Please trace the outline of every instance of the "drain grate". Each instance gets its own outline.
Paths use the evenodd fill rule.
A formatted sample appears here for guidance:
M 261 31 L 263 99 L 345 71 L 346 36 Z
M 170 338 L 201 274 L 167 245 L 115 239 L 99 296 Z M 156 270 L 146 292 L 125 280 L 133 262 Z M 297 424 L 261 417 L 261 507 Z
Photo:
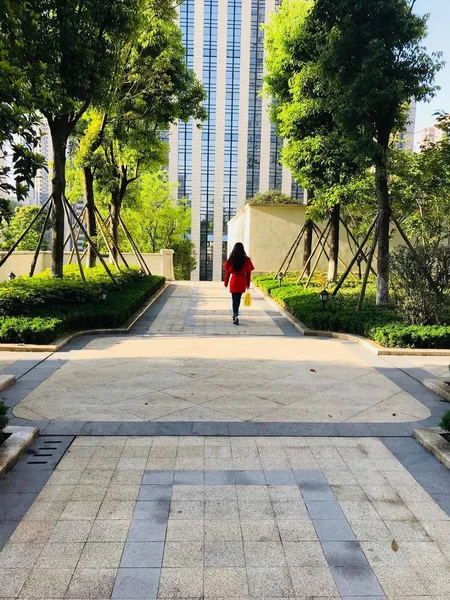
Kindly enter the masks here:
M 73 440 L 73 436 L 39 436 L 35 442 L 26 452 L 23 458 L 16 467 L 20 470 L 35 469 L 54 469 L 63 456 Z

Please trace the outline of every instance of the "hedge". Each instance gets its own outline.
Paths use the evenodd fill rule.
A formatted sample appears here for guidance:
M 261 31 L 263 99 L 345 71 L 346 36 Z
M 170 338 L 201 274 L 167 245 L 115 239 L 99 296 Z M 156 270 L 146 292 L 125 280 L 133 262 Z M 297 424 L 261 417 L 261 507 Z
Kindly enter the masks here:
M 51 279 L 49 271 L 32 278 L 20 278 L 0 285 L 0 343 L 18 343 L 47 344 L 67 333 L 86 329 L 119 327 L 158 289 L 163 285 L 165 278 L 157 276 L 149 276 L 141 277 L 138 269 L 134 268 L 121 270 L 113 269 L 116 281 L 115 285 L 101 267 L 86 270 L 86 283 L 81 282 L 77 268 L 71 266 L 64 268 L 64 279 Z M 106 292 L 105 301 L 100 299 L 100 288 Z
M 295 283 L 295 277 L 291 276 L 284 280 L 282 287 L 279 287 L 278 281 L 268 274 L 254 278 L 256 284 L 310 329 L 351 333 L 364 336 L 386 347 L 421 348 L 450 348 L 450 323 L 442 325 L 408 325 L 403 322 L 393 306 L 377 307 L 375 303 L 376 289 L 374 280 L 369 282 L 365 302 L 361 311 L 356 312 L 360 286 L 359 281 L 349 280 L 341 289 L 336 298 L 329 298 L 324 311 L 318 295 L 324 285 L 322 276 L 313 279 L 311 287 L 306 289 L 302 286 Z

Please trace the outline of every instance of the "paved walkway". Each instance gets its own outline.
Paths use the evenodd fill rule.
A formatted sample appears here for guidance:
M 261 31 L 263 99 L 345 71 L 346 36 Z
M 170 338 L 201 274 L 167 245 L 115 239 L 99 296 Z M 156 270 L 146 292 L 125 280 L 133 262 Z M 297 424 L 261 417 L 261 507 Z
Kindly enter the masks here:
M 138 326 L 133 336 L 94 338 L 85 348 L 67 352 L 65 364 L 24 397 L 14 409 L 14 416 L 33 420 L 100 421 L 252 422 L 355 423 L 400 423 L 421 421 L 431 416 L 430 408 L 395 380 L 397 370 L 389 362 L 374 359 L 369 353 L 362 353 L 355 344 L 332 339 L 303 337 L 259 295 L 255 295 L 252 307 L 242 311 L 242 323 L 238 328 L 231 322 L 229 293 L 215 284 L 179 284 L 167 290 L 156 315 L 153 311 Z
M 21 522 L 16 522 L 11 537 L 0 553 L 0 589 L 5 598 L 129 599 L 182 598 L 186 599 L 221 598 L 244 600 L 294 598 L 308 599 L 447 600 L 450 596 L 450 518 L 381 441 L 373 438 L 313 438 L 95 437 L 77 437 L 54 471 L 41 471 L 27 459 L 0 484 L 0 502 L 17 520 L 17 506 L 36 496 Z M 406 453 L 416 458 L 416 465 L 440 478 L 435 498 L 450 497 L 450 478 L 428 463 L 425 451 L 412 440 L 404 440 L 416 445 Z M 39 495 L 23 493 L 26 479 L 42 490 Z M 399 549 L 392 549 L 394 539 Z
M 37 423 L 42 433 L 33 447 L 0 482 L 0 600 L 15 598 L 69 600 L 93 599 L 272 600 L 450 600 L 450 472 L 409 436 L 418 423 L 435 424 L 446 407 L 419 382 L 432 372 L 447 378 L 445 363 L 428 357 L 421 360 L 379 359 L 352 343 L 303 337 L 258 294 L 251 308 L 243 310 L 241 327 L 232 326 L 228 292 L 213 284 L 178 284 L 170 287 L 129 336 L 82 338 L 61 353 L 24 356 L 0 355 L 0 368 L 16 374 L 19 381 L 2 395 L 14 412 L 14 423 Z M 215 435 L 190 435 L 206 431 Z

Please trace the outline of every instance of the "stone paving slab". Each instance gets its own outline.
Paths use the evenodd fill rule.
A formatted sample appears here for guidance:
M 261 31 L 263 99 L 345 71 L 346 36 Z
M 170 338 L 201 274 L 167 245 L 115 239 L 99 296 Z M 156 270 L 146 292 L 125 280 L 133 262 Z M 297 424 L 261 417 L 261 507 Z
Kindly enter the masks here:
M 15 520 L 16 526 L 0 555 L 0 588 L 7 598 L 239 598 L 247 600 L 265 598 L 372 598 L 388 600 L 436 600 L 450 597 L 450 507 L 442 508 L 432 493 L 439 475 L 441 496 L 450 495 L 450 475 L 413 440 L 358 438 L 173 437 L 77 436 L 49 478 L 33 468 L 13 470 L 9 479 L 0 480 L 1 505 L 26 504 L 24 518 Z M 399 544 L 397 553 L 391 547 L 393 538 Z
M 169 288 L 158 307 L 152 307 L 152 316 L 140 323 L 134 336 L 124 338 L 109 336 L 88 339 L 86 345 L 52 357 L 24 376 L 5 398 L 16 417 L 33 421 L 67 421 L 92 423 L 111 422 L 109 433 L 115 433 L 126 422 L 139 424 L 150 422 L 173 423 L 297 423 L 388 424 L 415 423 L 437 418 L 443 410 L 435 396 L 420 384 L 378 357 L 373 357 L 351 343 L 338 340 L 302 337 L 260 296 L 242 317 L 242 326 L 236 327 L 231 323 L 228 292 L 215 284 L 178 284 Z

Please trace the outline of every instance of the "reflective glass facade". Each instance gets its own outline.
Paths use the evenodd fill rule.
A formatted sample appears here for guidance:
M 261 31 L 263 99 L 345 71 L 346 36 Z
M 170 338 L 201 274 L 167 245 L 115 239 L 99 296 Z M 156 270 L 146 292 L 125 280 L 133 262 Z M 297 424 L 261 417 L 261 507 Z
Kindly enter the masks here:
M 239 120 L 240 67 L 241 41 L 242 0 L 229 0 L 227 18 L 227 57 L 226 80 L 225 117 L 224 160 L 223 223 L 223 263 L 226 259 L 227 245 L 227 223 L 236 213 L 237 199 L 238 158 Z
M 207 121 L 203 124 L 201 139 L 201 190 L 200 213 L 200 245 L 199 252 L 200 280 L 212 280 L 213 274 L 212 254 L 213 250 L 214 213 L 215 159 L 216 125 L 216 94 L 217 72 L 217 38 L 218 16 L 218 0 L 204 0 L 204 9 L 203 75 L 202 80 L 207 96 L 205 104 L 209 116 Z
M 276 134 L 275 126 L 271 124 L 270 153 L 269 182 L 269 189 L 281 190 L 282 182 L 282 166 L 280 162 L 280 156 L 283 143 L 282 139 Z
M 179 185 L 178 192 L 178 197 L 182 198 L 186 197 L 191 204 L 192 182 L 192 130 L 193 124 L 191 120 L 186 123 L 180 122 L 178 126 L 178 181 Z M 182 32 L 184 46 L 186 49 L 186 60 L 188 67 L 192 69 L 194 66 L 193 60 L 194 54 L 194 16 L 195 0 L 184 0 L 180 7 L 180 28 Z
M 197 268 L 191 277 L 195 280 L 221 279 L 221 269 L 227 250 L 227 223 L 244 204 L 245 200 L 259 191 L 261 181 L 265 187 L 290 191 L 300 201 L 304 191 L 291 181 L 290 173 L 280 165 L 282 141 L 263 113 L 263 102 L 260 94 L 264 67 L 264 32 L 261 27 L 273 9 L 280 5 L 280 0 L 184 0 L 179 7 L 179 22 L 186 51 L 186 61 L 202 82 L 207 95 L 204 105 L 210 117 L 198 131 L 194 122 L 179 123 L 169 138 L 178 145 L 171 154 L 170 172 L 179 179 L 178 197 L 187 197 L 192 208 L 192 222 L 191 235 L 196 248 Z M 261 174 L 261 168 L 269 170 Z
M 264 36 L 261 26 L 264 22 L 265 16 L 265 4 L 264 0 L 251 0 L 251 21 L 250 44 L 250 56 L 249 105 L 249 109 L 247 149 L 247 180 L 246 197 L 250 198 L 259 190 L 260 171 L 262 102 L 260 92 L 262 84 L 264 60 Z

